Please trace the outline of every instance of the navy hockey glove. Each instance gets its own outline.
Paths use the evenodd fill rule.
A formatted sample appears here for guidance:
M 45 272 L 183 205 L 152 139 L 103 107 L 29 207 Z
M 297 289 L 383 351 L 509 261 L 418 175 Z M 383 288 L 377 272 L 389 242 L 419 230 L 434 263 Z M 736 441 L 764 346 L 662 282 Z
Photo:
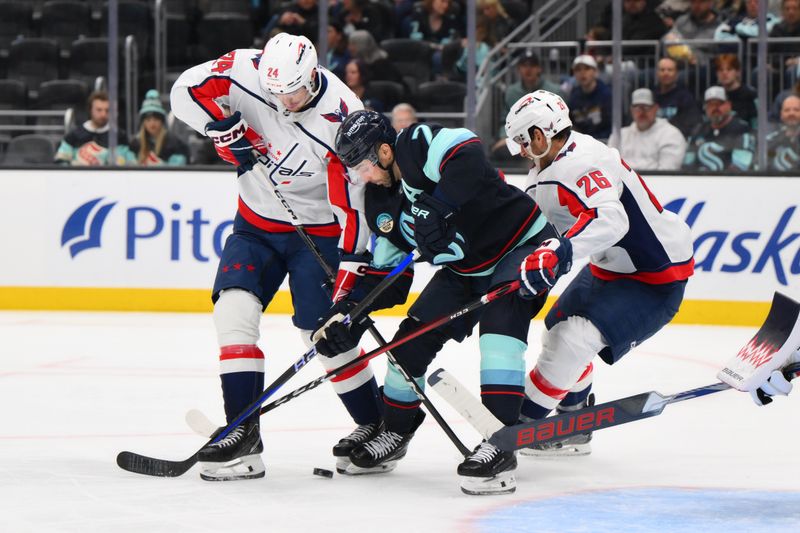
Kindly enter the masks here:
M 227 162 L 240 167 L 251 168 L 256 159 L 256 155 L 252 150 L 256 150 L 260 153 L 265 154 L 264 142 L 258 133 L 251 129 L 242 117 L 240 112 L 236 111 L 230 116 L 221 120 L 211 122 L 206 125 L 205 133 L 213 141 L 219 156 Z
M 456 229 L 453 223 L 454 213 L 448 205 L 434 197 L 423 192 L 418 197 L 411 208 L 414 219 L 414 238 L 423 259 L 435 265 L 443 264 L 458 261 L 464 258 L 468 250 L 467 244 L 463 236 Z
M 531 254 L 522 261 L 520 268 L 520 277 L 523 285 L 520 289 L 520 294 L 524 297 L 532 297 L 550 289 L 554 286 L 558 278 L 570 270 L 572 261 L 572 245 L 568 238 L 560 237 L 546 240 Z
M 367 314 L 362 314 L 354 318 L 349 325 L 342 324 L 342 319 L 356 306 L 356 302 L 349 300 L 343 300 L 334 304 L 318 321 L 318 327 L 313 333 L 311 338 L 315 345 L 317 352 L 328 357 L 334 357 L 355 348 L 366 330 L 374 323 Z

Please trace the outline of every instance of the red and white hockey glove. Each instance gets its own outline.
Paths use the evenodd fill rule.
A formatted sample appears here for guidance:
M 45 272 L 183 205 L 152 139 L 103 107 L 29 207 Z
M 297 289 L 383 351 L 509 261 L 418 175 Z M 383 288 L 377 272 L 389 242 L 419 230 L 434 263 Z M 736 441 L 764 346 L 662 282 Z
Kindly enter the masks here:
M 519 293 L 524 297 L 530 297 L 535 296 L 553 287 L 559 277 L 570 270 L 572 259 L 572 246 L 569 239 L 561 237 L 544 241 L 541 246 L 523 260 L 520 267 L 520 278 L 523 283 Z
M 260 135 L 253 130 L 241 116 L 240 112 L 236 111 L 232 115 L 221 120 L 209 122 L 205 129 L 206 134 L 213 142 L 220 157 L 227 162 L 237 166 L 251 166 L 255 161 L 254 149 L 263 154 L 266 154 L 264 143 Z
M 352 291 L 357 282 L 363 277 L 367 270 L 371 258 L 370 254 L 343 254 L 339 264 L 339 268 L 332 292 L 332 302 L 336 303 L 346 298 Z

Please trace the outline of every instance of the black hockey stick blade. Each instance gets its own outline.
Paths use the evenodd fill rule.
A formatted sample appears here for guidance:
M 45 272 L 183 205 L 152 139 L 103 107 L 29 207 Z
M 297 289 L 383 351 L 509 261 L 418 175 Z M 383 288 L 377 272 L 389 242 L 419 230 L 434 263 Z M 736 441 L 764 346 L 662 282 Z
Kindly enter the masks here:
M 585 433 L 659 415 L 666 404 L 665 397 L 654 391 L 639 394 L 586 408 L 577 411 L 549 417 L 533 422 L 508 426 L 494 433 L 489 439 L 490 443 L 504 450 L 510 451 L 542 443 L 563 439 L 575 434 Z
M 117 455 L 116 462 L 118 466 L 122 469 L 133 473 L 157 477 L 178 477 L 184 474 L 198 462 L 197 453 L 182 461 L 174 461 L 150 457 L 127 451 L 122 451 Z M 209 437 L 209 441 L 204 446 L 212 443 L 220 432 L 226 428 L 220 427 Z
M 158 459 L 141 455 L 133 452 L 123 451 L 118 454 L 116 460 L 118 466 L 124 470 L 134 473 L 159 477 L 178 477 L 184 474 L 197 463 L 197 458 L 196 454 L 189 458 L 183 461 L 173 461 L 162 459 Z
M 730 389 L 730 385 L 720 382 L 667 396 L 663 395 L 655 391 L 647 392 L 531 422 L 505 427 L 494 433 L 487 441 L 505 451 L 510 451 L 543 443 L 561 440 L 576 434 L 583 434 L 660 415 L 667 405 Z M 783 372 L 786 378 L 791 380 L 800 373 L 800 363 L 795 363 L 785 368 Z

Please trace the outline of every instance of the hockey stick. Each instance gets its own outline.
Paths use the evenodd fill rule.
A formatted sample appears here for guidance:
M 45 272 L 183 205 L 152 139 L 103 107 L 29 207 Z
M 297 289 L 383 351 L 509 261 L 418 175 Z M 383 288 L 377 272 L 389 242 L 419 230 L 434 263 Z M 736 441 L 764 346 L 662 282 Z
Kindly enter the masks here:
M 362 355 L 282 397 L 261 409 L 262 413 L 271 410 L 312 389 L 355 366 L 371 359 L 479 308 L 503 296 L 519 289 L 520 281 L 514 281 L 493 290 L 455 312 L 424 325 L 402 337 Z M 123 470 L 146 475 L 166 477 L 177 477 L 189 470 L 197 461 L 198 450 L 190 457 L 182 461 L 173 461 L 149 457 L 129 452 L 121 452 L 117 457 L 117 463 Z M 295 373 L 296 369 L 290 368 L 252 403 L 245 409 L 243 413 L 200 448 L 219 440 L 249 416 L 286 381 Z M 371 295 L 379 288 L 394 278 L 386 278 L 369 294 Z M 307 360 L 308 352 L 295 364 L 302 367 Z M 314 353 L 313 348 L 309 353 Z
M 264 165 L 260 163 L 254 166 L 276 199 L 284 209 L 298 235 L 310 250 L 325 273 L 328 280 L 329 290 L 333 290 L 335 283 L 335 273 L 327 262 L 318 246 L 310 237 L 288 202 L 282 195 L 266 172 Z M 391 352 L 387 350 L 386 354 L 388 359 L 397 369 L 424 406 L 458 450 L 465 457 L 471 452 L 461 441 L 446 422 L 424 391 L 404 367 L 394 356 Z M 379 346 L 383 346 L 388 343 L 372 323 L 367 330 Z M 187 414 L 187 423 L 200 417 L 196 414 Z M 205 425 L 205 429 L 209 429 L 208 425 L 198 421 L 198 425 Z
M 509 451 L 564 439 L 576 434 L 582 434 L 660 415 L 667 405 L 704 396 L 733 388 L 726 383 L 720 382 L 666 396 L 654 391 L 647 392 L 527 423 L 504 426 L 462 385 L 446 371 L 440 369 L 429 377 L 428 382 L 438 392 L 457 410 L 492 444 L 505 451 Z M 800 375 L 800 362 L 785 367 L 783 372 L 785 377 L 790 380 Z
M 146 475 L 165 477 L 176 477 L 182 475 L 197 462 L 197 452 L 185 460 L 181 461 L 175 461 L 163 460 L 144 456 L 133 452 L 123 451 L 118 454 L 117 459 L 118 466 L 125 470 Z M 237 418 L 214 435 L 210 439 L 203 447 L 221 440 L 259 408 L 263 402 L 271 396 L 313 358 L 317 350 L 313 347 L 305 353 L 256 398 Z M 410 254 L 398 265 L 360 302 L 359 302 L 342 321 L 347 324 L 352 317 L 358 316 L 407 269 L 419 253 L 415 251 Z M 358 361 L 358 358 L 350 363 Z

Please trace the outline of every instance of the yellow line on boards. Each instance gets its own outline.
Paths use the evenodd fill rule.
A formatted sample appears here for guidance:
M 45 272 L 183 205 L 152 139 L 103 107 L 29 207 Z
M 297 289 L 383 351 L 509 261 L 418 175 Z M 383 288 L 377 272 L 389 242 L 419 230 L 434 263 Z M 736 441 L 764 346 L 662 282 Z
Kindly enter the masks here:
M 210 290 L 184 289 L 123 288 L 37 287 L 0 287 L 0 310 L 90 311 L 180 312 L 211 312 Z M 672 323 L 681 324 L 758 326 L 765 320 L 771 302 L 756 302 L 701 300 L 685 300 Z M 279 291 L 267 309 L 268 313 L 292 313 L 291 297 L 288 291 Z M 407 304 L 375 313 L 379 316 L 403 316 L 417 295 L 413 293 Z M 555 299 L 551 297 L 538 317 L 543 317 Z

